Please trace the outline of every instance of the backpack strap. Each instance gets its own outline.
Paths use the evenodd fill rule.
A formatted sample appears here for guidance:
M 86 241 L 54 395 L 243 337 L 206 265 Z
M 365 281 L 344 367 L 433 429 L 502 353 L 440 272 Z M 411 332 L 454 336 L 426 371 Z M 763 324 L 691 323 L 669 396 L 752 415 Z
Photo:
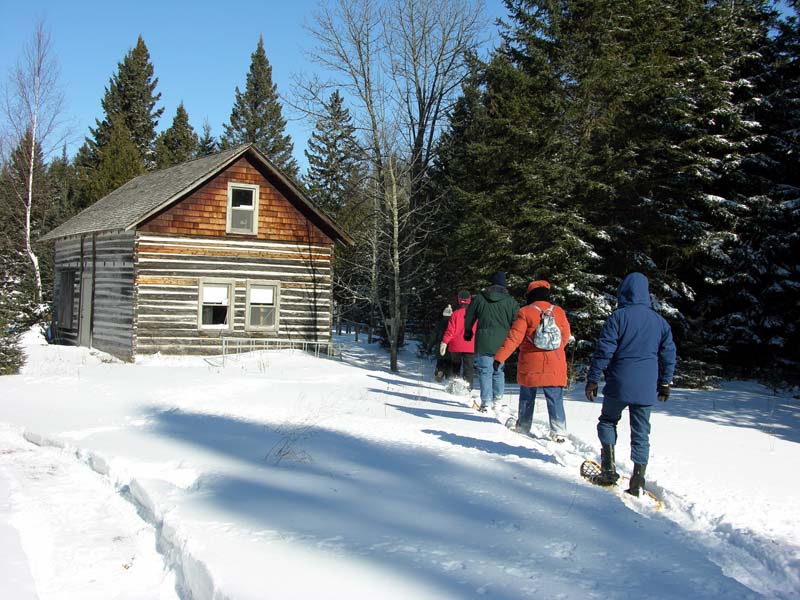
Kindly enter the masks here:
M 545 311 L 540 308 L 534 304 L 530 304 L 532 306 L 541 313 L 551 315 L 555 306 L 555 305 L 551 303 L 549 308 Z

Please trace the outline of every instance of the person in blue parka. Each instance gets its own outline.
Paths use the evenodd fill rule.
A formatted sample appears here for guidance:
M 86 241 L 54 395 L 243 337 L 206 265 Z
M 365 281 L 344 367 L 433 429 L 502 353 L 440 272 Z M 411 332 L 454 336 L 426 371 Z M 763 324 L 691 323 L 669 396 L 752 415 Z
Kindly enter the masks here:
M 601 376 L 605 374 L 606 385 L 603 390 L 603 405 L 597 429 L 601 445 L 601 474 L 597 483 L 604 485 L 614 485 L 619 477 L 615 470 L 614 449 L 617 438 L 617 425 L 625 408 L 629 408 L 631 433 L 631 458 L 635 466 L 627 493 L 638 496 L 645 483 L 645 472 L 649 457 L 650 412 L 657 400 L 664 401 L 668 400 L 676 359 L 676 351 L 669 324 L 652 308 L 647 277 L 634 271 L 624 278 L 618 290 L 618 307 L 606 321 L 601 331 L 588 373 L 585 391 L 588 400 L 595 401 Z

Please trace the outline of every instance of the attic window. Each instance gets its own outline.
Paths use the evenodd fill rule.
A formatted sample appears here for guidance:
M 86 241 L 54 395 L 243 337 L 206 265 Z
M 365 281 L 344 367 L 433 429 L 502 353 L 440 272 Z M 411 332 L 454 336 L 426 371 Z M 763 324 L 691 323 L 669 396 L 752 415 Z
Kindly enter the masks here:
M 226 232 L 230 233 L 253 235 L 257 233 L 259 186 L 250 184 L 228 183 L 227 220 Z

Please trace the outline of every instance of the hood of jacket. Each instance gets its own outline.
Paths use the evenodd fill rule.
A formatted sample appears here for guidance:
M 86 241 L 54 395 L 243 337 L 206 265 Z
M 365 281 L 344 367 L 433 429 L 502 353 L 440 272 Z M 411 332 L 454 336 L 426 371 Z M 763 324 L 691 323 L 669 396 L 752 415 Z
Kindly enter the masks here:
M 618 308 L 633 305 L 644 305 L 650 307 L 651 303 L 648 280 L 646 276 L 641 273 L 634 272 L 627 275 L 620 284 L 617 296 L 618 304 Z
M 482 294 L 488 302 L 497 302 L 508 296 L 508 291 L 505 287 L 496 285 L 492 285 L 483 290 Z

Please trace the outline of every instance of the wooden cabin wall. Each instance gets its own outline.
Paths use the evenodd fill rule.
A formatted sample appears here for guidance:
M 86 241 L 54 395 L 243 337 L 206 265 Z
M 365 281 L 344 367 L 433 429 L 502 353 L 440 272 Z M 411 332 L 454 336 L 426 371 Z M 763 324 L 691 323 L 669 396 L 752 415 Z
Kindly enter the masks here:
M 94 244 L 95 267 L 92 346 L 120 358 L 130 359 L 133 354 L 134 276 L 134 252 L 135 232 L 97 234 Z
M 77 345 L 79 310 L 79 296 L 81 269 L 87 265 L 81 262 L 82 252 L 81 247 L 82 237 L 77 236 L 55 240 L 54 246 L 55 250 L 54 267 L 54 298 L 58 303 L 64 294 L 72 294 L 72 312 L 71 325 L 57 322 L 55 334 L 57 340 L 66 345 Z M 62 279 L 60 275 L 64 272 L 71 272 L 73 276 L 73 285 L 71 290 L 62 289 Z
M 135 236 L 134 232 L 113 233 L 88 234 L 55 240 L 55 284 L 54 297 L 58 303 L 64 293 L 73 294 L 72 323 L 68 327 L 58 322 L 56 335 L 61 342 L 70 345 L 78 345 L 82 303 L 91 302 L 91 346 L 126 360 L 133 356 L 133 253 Z M 73 276 L 73 290 L 61 290 L 63 272 L 71 272 Z M 83 276 L 92 276 L 86 299 L 81 297 L 81 283 Z
M 326 341 L 330 339 L 331 315 L 331 263 L 332 245 L 315 243 L 316 238 L 305 243 L 238 239 L 158 235 L 139 232 L 136 243 L 136 313 L 135 350 L 136 354 L 165 353 L 196 354 L 219 354 L 221 350 L 220 335 L 228 337 Z M 200 330 L 198 326 L 199 278 L 219 278 L 233 280 L 235 284 L 233 329 L 224 331 Z M 279 332 L 261 332 L 245 331 L 245 296 L 247 280 L 271 280 L 280 282 Z

